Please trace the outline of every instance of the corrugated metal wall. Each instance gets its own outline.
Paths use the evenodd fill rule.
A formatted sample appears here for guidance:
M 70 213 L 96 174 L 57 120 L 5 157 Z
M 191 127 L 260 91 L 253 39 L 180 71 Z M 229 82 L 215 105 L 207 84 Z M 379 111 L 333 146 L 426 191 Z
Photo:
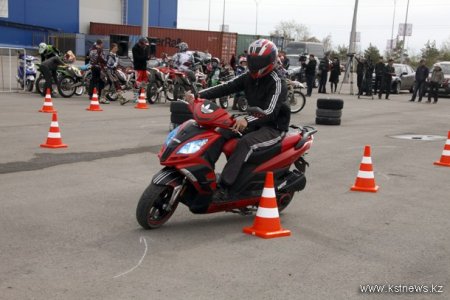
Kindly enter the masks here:
M 230 60 L 232 54 L 236 53 L 236 47 L 237 33 L 206 31 L 164 28 L 149 27 L 147 36 L 157 38 L 157 56 L 161 55 L 162 52 L 166 52 L 170 55 L 174 54 L 177 50 L 175 46 L 182 41 L 187 42 L 191 50 L 207 51 L 213 55 L 218 57 L 226 61 Z M 140 35 L 140 26 L 97 23 L 91 22 L 90 29 L 90 34 L 111 35 L 116 35 L 120 34 L 125 35 Z

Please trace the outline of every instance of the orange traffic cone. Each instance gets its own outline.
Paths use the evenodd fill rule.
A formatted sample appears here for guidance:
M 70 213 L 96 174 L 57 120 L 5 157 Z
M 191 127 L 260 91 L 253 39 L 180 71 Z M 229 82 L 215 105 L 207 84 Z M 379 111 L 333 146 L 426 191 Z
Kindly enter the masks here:
M 138 100 L 138 102 L 135 107 L 137 109 L 147 109 L 149 108 L 147 104 L 146 98 L 145 91 L 142 87 L 140 93 Z
M 291 234 L 290 230 L 282 229 L 279 216 L 274 186 L 273 173 L 269 171 L 266 175 L 266 178 L 263 193 L 261 198 L 259 204 L 255 219 L 252 227 L 247 227 L 243 228 L 243 232 L 249 234 L 258 236 L 264 238 L 273 238 L 277 237 L 290 236 Z
M 67 145 L 62 143 L 62 141 L 57 118 L 57 113 L 53 113 L 52 117 L 52 121 L 50 127 L 47 140 L 45 144 L 41 144 L 40 147 L 49 148 L 65 148 L 69 147 Z
M 375 182 L 373 169 L 371 157 L 371 150 L 370 146 L 365 146 L 364 155 L 362 159 L 355 183 L 350 190 L 354 191 L 373 192 L 377 192 L 378 188 Z
M 90 105 L 86 110 L 91 111 L 103 111 L 100 106 L 99 104 L 97 91 L 94 87 Z
M 434 162 L 435 165 L 450 167 L 450 130 L 448 133 L 448 138 L 444 146 L 444 151 L 443 149 L 442 155 L 439 161 Z
M 51 93 L 49 88 L 47 88 L 45 97 L 44 101 L 43 106 L 39 111 L 39 112 L 52 113 L 57 111 L 55 110 L 54 110 L 51 97 Z

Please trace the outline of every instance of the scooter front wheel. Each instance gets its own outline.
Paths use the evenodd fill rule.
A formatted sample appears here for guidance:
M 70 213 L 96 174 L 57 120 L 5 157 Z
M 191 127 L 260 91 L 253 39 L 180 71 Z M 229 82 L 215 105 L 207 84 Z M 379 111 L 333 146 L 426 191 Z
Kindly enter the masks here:
M 155 229 L 161 227 L 172 215 L 176 209 L 178 204 L 177 198 L 170 208 L 168 206 L 175 188 L 168 186 L 159 186 L 151 183 L 144 192 L 139 201 L 136 212 L 136 217 L 139 224 L 145 229 Z

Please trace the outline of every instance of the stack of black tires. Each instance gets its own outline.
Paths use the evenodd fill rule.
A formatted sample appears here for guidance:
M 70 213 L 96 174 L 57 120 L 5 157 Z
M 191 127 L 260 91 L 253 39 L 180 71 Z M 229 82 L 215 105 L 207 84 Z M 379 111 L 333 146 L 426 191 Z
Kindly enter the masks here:
M 170 117 L 171 121 L 169 129 L 172 130 L 177 127 L 181 124 L 190 119 L 193 119 L 193 115 L 189 108 L 189 106 L 187 102 L 183 101 L 172 101 L 170 105 L 170 109 L 171 115 Z
M 316 124 L 323 125 L 340 125 L 341 121 L 342 111 L 344 103 L 342 99 L 318 99 L 317 101 L 316 120 Z

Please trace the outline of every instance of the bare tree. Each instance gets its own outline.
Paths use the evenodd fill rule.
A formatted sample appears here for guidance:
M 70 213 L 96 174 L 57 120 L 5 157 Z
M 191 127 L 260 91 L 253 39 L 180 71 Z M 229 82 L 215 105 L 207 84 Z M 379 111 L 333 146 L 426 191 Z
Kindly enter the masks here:
M 332 50 L 333 49 L 332 44 L 332 39 L 331 34 L 329 34 L 324 38 L 323 37 L 322 41 L 324 48 L 325 52 L 328 52 Z
M 306 25 L 298 23 L 294 20 L 289 20 L 291 21 L 282 21 L 278 24 L 275 26 L 275 30 L 270 34 L 275 35 L 282 36 L 286 39 L 293 40 L 297 41 L 306 40 L 310 37 L 310 33 L 309 29 Z

